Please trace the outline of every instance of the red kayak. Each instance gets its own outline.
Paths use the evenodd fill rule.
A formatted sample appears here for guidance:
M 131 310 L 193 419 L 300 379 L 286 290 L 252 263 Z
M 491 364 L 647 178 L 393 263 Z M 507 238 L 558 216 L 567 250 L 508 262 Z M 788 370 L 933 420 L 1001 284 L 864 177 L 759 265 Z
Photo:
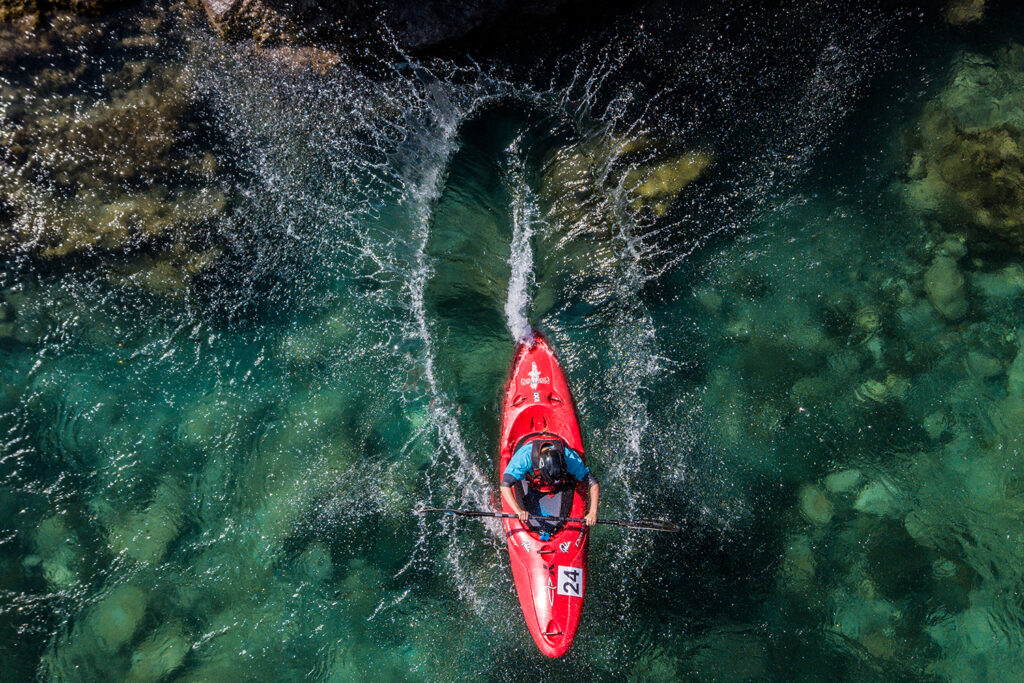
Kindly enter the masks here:
M 577 523 L 560 523 L 530 520 L 526 525 L 514 518 L 503 519 L 515 585 L 528 629 L 542 653 L 550 657 L 561 657 L 570 648 L 577 630 L 583 605 L 587 570 L 588 534 L 584 525 Z M 537 438 L 559 437 L 583 458 L 584 453 L 573 401 L 565 377 L 549 344 L 535 331 L 531 339 L 518 345 L 504 397 L 498 468 L 499 481 L 516 448 Z M 526 483 L 520 482 L 514 490 L 520 505 L 532 514 L 580 518 L 586 516 L 587 492 L 584 484 L 548 495 L 529 493 Z M 512 512 L 502 501 L 503 512 Z

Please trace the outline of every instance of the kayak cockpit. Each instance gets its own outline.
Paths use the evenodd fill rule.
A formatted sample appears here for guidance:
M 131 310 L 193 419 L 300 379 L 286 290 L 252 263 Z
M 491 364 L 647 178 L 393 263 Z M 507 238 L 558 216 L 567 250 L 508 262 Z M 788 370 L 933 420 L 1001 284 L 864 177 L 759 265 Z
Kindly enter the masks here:
M 565 486 L 550 494 L 537 491 L 529 486 L 526 481 L 521 481 L 513 488 L 518 503 L 525 510 L 530 513 L 531 517 L 526 524 L 529 530 L 537 534 L 546 533 L 552 535 L 564 527 L 566 522 L 543 519 L 547 517 L 571 517 L 575 487 Z

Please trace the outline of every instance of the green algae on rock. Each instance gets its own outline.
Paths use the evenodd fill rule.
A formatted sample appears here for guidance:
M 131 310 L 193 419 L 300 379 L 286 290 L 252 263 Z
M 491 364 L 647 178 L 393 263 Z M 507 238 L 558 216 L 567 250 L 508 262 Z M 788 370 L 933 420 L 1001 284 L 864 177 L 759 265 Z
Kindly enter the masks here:
M 60 67 L 43 67 L 38 75 L 9 80 L 0 96 L 0 141 L 7 150 L 0 164 L 0 195 L 6 227 L 0 235 L 0 250 L 7 254 L 26 253 L 43 260 L 82 256 L 106 265 L 125 282 L 160 292 L 176 294 L 197 274 L 210 266 L 218 253 L 213 237 L 227 202 L 214 154 L 199 151 L 193 143 L 198 131 L 196 97 L 187 74 L 176 64 L 157 61 L 138 53 L 139 47 L 108 46 L 117 55 L 100 71 L 76 54 L 73 35 L 44 32 L 39 39 L 59 47 Z M 102 21 L 88 37 L 90 44 L 112 43 L 117 35 Z M 144 22 L 134 35 L 153 35 L 165 22 L 158 12 Z M 82 20 L 74 25 L 89 29 L 92 25 Z M 101 87 L 86 87 L 98 77 Z
M 96 16 L 127 5 L 131 4 L 131 0 L 0 0 L 0 21 L 9 21 L 23 17 L 34 17 L 43 12 L 67 12 L 78 15 L 91 16 Z
M 645 136 L 619 137 L 602 135 L 558 149 L 549 161 L 542 178 L 541 199 L 559 220 L 570 224 L 588 222 L 596 226 L 609 220 L 600 213 L 587 219 L 583 218 L 596 203 L 596 193 L 599 187 L 624 187 L 634 211 L 648 210 L 658 217 L 663 216 L 685 187 L 702 176 L 714 160 L 711 154 L 699 151 L 687 151 L 677 156 L 673 153 L 681 146 L 676 142 L 655 140 Z
M 638 210 L 642 208 L 650 210 L 657 216 L 663 216 L 677 196 L 687 185 L 701 177 L 712 163 L 712 156 L 702 152 L 691 152 L 682 156 L 662 162 L 636 167 L 627 172 L 622 182 L 625 188 L 634 196 L 633 207 Z
M 946 86 L 933 101 L 927 103 L 912 145 L 913 149 L 907 172 L 908 181 L 904 189 L 907 205 L 914 210 L 934 215 L 951 229 L 963 227 L 974 244 L 990 242 L 1024 250 L 1024 108 L 1019 95 L 1024 88 L 1024 46 L 1012 42 L 990 58 L 970 53 L 961 55 L 952 67 Z
M 943 13 L 945 21 L 950 24 L 956 26 L 960 26 L 978 23 L 984 19 L 986 0 L 946 0 Z

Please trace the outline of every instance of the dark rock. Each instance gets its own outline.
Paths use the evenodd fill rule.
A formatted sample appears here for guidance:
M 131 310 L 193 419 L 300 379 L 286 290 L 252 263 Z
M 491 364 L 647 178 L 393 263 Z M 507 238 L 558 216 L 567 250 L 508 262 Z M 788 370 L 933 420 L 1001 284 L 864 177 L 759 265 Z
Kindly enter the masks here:
M 7 21 L 21 17 L 36 15 L 43 12 L 56 11 L 61 11 L 84 16 L 97 16 L 122 6 L 130 4 L 130 0 L 0 0 L 0 21 Z

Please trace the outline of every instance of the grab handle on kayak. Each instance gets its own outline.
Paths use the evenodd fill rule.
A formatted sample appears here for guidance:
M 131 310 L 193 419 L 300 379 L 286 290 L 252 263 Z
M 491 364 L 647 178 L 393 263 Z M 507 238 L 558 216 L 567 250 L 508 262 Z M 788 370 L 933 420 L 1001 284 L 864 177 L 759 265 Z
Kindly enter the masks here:
M 680 527 L 674 523 L 661 520 L 636 520 L 628 521 L 624 520 L 598 519 L 596 523 L 640 530 L 659 531 L 674 533 L 680 531 Z M 421 516 L 427 513 L 442 513 L 475 518 L 518 518 L 517 514 L 488 511 L 428 508 L 424 508 L 413 511 L 414 513 Z M 560 517 L 529 515 L 529 519 L 537 519 L 549 522 L 554 521 L 586 524 L 586 520 L 582 518 Z

